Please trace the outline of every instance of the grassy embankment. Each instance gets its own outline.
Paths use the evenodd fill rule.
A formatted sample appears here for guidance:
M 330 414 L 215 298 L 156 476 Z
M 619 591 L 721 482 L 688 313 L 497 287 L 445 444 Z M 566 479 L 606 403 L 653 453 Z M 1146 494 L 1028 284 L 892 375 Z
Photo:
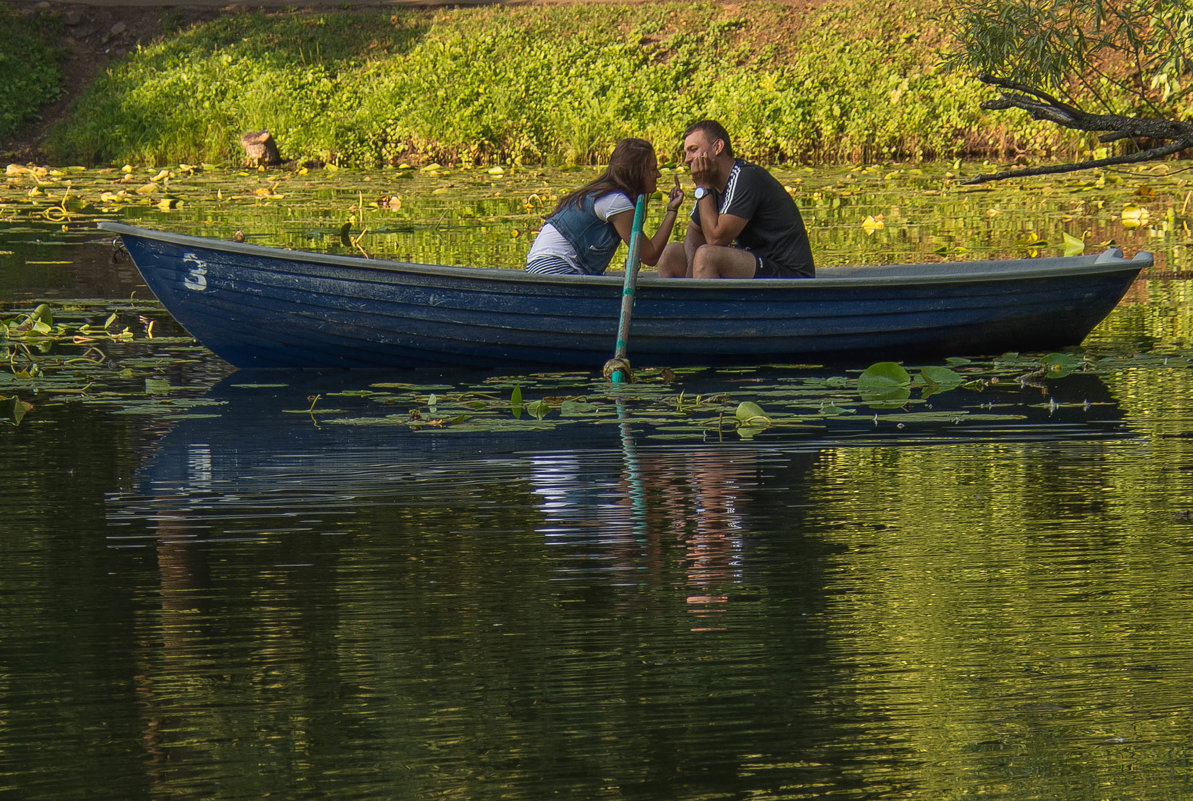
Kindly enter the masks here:
M 55 45 L 60 26 L 52 15 L 43 13 L 19 16 L 0 3 L 0 140 L 15 134 L 26 124 L 37 119 L 40 107 L 58 98 L 61 90 L 62 75 L 59 63 L 59 53 Z
M 789 7 L 752 2 L 730 9 L 706 4 L 566 5 L 431 11 L 229 14 L 140 50 L 102 76 L 46 144 L 52 159 L 60 164 L 234 162 L 243 158 L 238 135 L 247 130 L 270 129 L 286 158 L 360 166 L 426 162 L 573 164 L 601 161 L 618 137 L 638 134 L 670 148 L 688 122 L 709 115 L 727 124 L 742 155 L 768 162 L 811 164 L 1006 154 L 1013 148 L 1040 154 L 1080 144 L 1020 118 L 982 113 L 977 104 L 990 93 L 970 77 L 940 68 L 945 40 L 929 0 L 906 0 L 895 7 L 841 0 L 796 19 Z

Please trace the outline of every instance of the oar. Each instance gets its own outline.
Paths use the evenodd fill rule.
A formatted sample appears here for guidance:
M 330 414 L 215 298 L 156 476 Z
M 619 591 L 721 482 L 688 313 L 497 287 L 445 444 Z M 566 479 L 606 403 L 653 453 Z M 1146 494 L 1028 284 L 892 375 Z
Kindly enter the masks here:
M 640 265 L 640 238 L 644 224 L 646 201 L 645 195 L 639 195 L 637 199 L 626 261 L 621 308 L 614 357 L 607 362 L 603 372 L 614 383 L 627 383 L 633 380 L 627 355 L 629 330 L 636 290 L 636 280 Z

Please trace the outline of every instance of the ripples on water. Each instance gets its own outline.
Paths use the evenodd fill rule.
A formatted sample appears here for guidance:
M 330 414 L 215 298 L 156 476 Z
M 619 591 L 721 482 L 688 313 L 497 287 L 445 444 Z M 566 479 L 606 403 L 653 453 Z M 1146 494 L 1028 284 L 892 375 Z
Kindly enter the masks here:
M 25 511 L 8 547 L 35 533 L 41 542 L 6 561 L 5 696 L 15 703 L 3 734 L 5 786 L 26 798 L 537 798 L 562 793 L 585 798 L 914 798 L 1087 799 L 1180 796 L 1189 789 L 1186 762 L 1191 549 L 1176 500 L 1187 497 L 1188 477 L 1168 472 L 1184 441 L 1154 440 L 1101 422 L 1029 425 L 958 442 L 908 430 L 901 439 L 804 440 L 660 447 L 640 428 L 617 427 L 601 444 L 539 451 L 533 438 L 494 450 L 476 438 L 323 428 L 295 415 L 240 428 L 234 403 L 211 418 L 184 419 L 151 445 L 141 469 L 116 490 L 71 507 L 80 518 L 65 526 L 51 510 Z M 34 455 L 18 449 L 16 463 L 28 467 Z

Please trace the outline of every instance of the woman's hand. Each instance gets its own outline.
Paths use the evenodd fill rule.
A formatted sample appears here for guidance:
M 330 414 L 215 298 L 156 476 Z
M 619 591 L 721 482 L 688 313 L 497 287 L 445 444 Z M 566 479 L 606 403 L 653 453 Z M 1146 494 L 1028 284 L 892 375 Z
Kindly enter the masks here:
M 675 175 L 673 187 L 670 189 L 668 202 L 666 207 L 667 211 L 678 211 L 679 206 L 683 203 L 684 193 L 680 185 L 678 175 Z

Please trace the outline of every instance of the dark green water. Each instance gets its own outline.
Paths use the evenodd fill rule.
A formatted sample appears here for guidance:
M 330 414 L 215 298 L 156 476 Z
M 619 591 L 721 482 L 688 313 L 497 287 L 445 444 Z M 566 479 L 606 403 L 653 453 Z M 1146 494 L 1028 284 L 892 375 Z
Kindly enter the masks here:
M 832 367 L 682 373 L 618 395 L 593 376 L 265 376 L 237 373 L 180 340 L 145 341 L 140 322 L 134 342 L 106 347 L 114 376 L 79 398 L 0 383 L 36 404 L 20 425 L 0 428 L 0 796 L 31 800 L 124 799 L 714 799 L 1186 799 L 1192 791 L 1193 696 L 1193 372 L 1182 193 L 1149 205 L 1154 226 L 1125 230 L 1093 211 L 1075 216 L 1069 189 L 1048 204 L 1020 189 L 934 201 L 856 199 L 838 176 L 805 176 L 825 187 L 809 216 L 830 262 L 852 243 L 876 243 L 866 255 L 932 253 L 953 216 L 974 251 L 1013 251 L 1034 219 L 1156 249 L 1160 262 L 1080 351 L 1094 367 L 1040 386 L 1005 379 L 980 391 L 955 390 L 899 410 L 870 410 L 832 377 L 854 374 Z M 80 228 L 55 237 L 11 206 L 0 271 L 6 309 L 26 308 L 34 298 L 127 297 L 139 282 L 96 235 Z M 410 414 L 485 395 L 506 399 L 515 384 L 531 398 L 581 398 L 594 409 L 591 422 L 524 416 L 501 426 L 410 426 Z M 476 232 L 467 213 L 449 228 L 443 258 L 511 262 L 528 241 L 507 226 Z M 759 404 L 787 422 L 747 440 L 710 431 L 718 394 Z M 232 210 L 198 211 L 198 203 L 159 216 L 187 230 L 226 226 Z M 421 229 L 384 240 L 424 255 L 441 240 Z M 323 212 L 303 204 L 294 227 L 264 217 L 245 233 L 296 230 Z M 892 224 L 894 204 L 918 210 L 916 224 Z M 881 207 L 885 227 L 867 235 L 859 221 Z M 443 194 L 406 202 L 419 221 Z

